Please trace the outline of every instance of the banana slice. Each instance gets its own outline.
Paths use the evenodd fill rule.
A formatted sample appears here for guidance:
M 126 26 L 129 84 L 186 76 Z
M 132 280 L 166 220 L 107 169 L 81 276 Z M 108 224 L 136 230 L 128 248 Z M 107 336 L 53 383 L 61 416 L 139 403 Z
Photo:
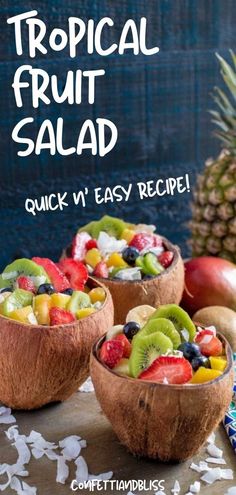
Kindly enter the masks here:
M 134 321 L 138 323 L 139 324 L 141 328 L 145 325 L 147 321 L 156 310 L 157 309 L 153 307 L 148 305 L 140 305 L 130 310 L 127 315 L 126 319 L 126 323 L 130 321 Z
M 123 325 L 116 325 L 112 327 L 108 330 L 106 337 L 106 340 L 110 340 L 114 338 L 119 334 L 123 333 Z

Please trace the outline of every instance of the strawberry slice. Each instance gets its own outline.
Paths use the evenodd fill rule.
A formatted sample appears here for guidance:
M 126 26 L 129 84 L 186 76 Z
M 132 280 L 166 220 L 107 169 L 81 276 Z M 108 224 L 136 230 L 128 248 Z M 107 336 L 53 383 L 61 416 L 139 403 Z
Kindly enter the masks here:
M 153 234 L 153 237 L 154 247 L 163 247 L 163 242 L 161 236 L 157 235 L 158 234 Z
M 168 268 L 171 264 L 173 260 L 174 254 L 172 251 L 166 251 L 159 255 L 158 260 L 160 263 L 164 268 Z
M 74 315 L 70 312 L 58 307 L 52 307 L 49 312 L 50 320 L 50 324 L 51 326 L 58 325 L 62 325 L 70 323 L 76 321 L 76 319 Z
M 122 343 L 118 340 L 111 339 L 113 340 L 105 341 L 102 345 L 100 353 L 100 360 L 110 368 L 112 368 L 117 365 L 120 360 L 122 359 L 123 355 L 124 347 Z
M 222 354 L 223 348 L 221 341 L 214 334 L 214 332 L 209 329 L 206 329 L 201 331 L 197 334 L 195 338 L 195 342 L 199 345 L 201 353 L 205 356 L 209 357 L 210 356 L 217 356 Z
M 161 356 L 154 360 L 150 367 L 141 373 L 138 378 L 143 380 L 161 383 L 178 384 L 183 384 L 188 382 L 192 377 L 193 373 L 191 365 L 187 359 L 174 356 Z
M 71 258 L 66 258 L 62 260 L 58 263 L 59 270 L 60 269 L 61 270 L 69 281 L 69 287 L 70 287 L 75 290 L 84 290 L 84 286 L 88 278 L 88 273 L 87 269 L 83 263 L 79 261 L 75 260 Z
M 151 248 L 155 246 L 156 244 L 156 240 L 154 235 L 153 234 L 143 233 L 138 233 L 137 235 L 136 233 L 129 244 L 130 246 L 135 247 L 138 251 L 142 251 L 144 249 Z
M 103 260 L 96 265 L 94 270 L 93 273 L 94 276 L 100 278 L 108 278 L 109 274 L 108 268 L 105 262 Z
M 73 259 L 80 261 L 83 261 L 85 257 L 88 248 L 86 247 L 87 243 L 91 240 L 91 236 L 86 232 L 80 232 L 82 233 L 77 233 L 72 242 L 71 254 Z
M 29 277 L 25 276 L 19 276 L 16 281 L 17 285 L 18 288 L 23 289 L 30 292 L 35 293 L 36 291 L 36 289 L 33 282 Z
M 132 348 L 131 344 L 127 338 L 124 334 L 118 334 L 115 338 L 115 340 L 120 341 L 122 343 L 123 347 L 123 353 L 122 357 L 127 358 L 129 358 L 131 353 Z
M 47 258 L 33 257 L 32 260 L 36 263 L 44 268 L 50 279 L 50 280 L 54 287 L 56 292 L 60 292 L 66 289 L 70 288 L 70 284 L 68 280 L 64 274 L 53 261 Z

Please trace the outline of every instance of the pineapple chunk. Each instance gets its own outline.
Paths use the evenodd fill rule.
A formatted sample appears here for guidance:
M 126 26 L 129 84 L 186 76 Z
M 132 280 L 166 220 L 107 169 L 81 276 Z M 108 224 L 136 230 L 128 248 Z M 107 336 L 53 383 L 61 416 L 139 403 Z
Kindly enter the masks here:
M 51 306 L 51 296 L 47 294 L 42 294 L 35 296 L 33 306 L 34 312 L 39 325 L 49 325 L 50 323 L 50 318 L 49 313 Z
M 101 260 L 102 259 L 100 251 L 96 248 L 91 248 L 86 254 L 85 258 L 85 262 L 93 268 L 95 268 L 95 267 Z
M 58 307 L 64 309 L 65 309 L 71 297 L 70 295 L 58 293 L 55 293 L 51 295 L 51 307 Z
M 9 316 L 10 318 L 15 320 L 26 324 L 37 325 L 37 323 L 38 323 L 33 311 L 33 307 L 31 306 L 25 306 L 27 307 L 20 308 L 15 310 L 9 314 Z
M 120 238 L 126 240 L 128 244 L 131 242 L 135 234 L 135 231 L 128 228 L 125 228 L 122 233 Z
M 90 315 L 96 311 L 94 308 L 90 307 L 86 308 L 82 308 L 77 311 L 76 314 L 77 319 L 81 319 L 85 317 Z
M 104 301 L 106 297 L 106 293 L 104 289 L 100 287 L 99 287 L 92 289 L 89 293 L 89 295 L 90 299 L 93 304 L 97 302 L 104 302 Z

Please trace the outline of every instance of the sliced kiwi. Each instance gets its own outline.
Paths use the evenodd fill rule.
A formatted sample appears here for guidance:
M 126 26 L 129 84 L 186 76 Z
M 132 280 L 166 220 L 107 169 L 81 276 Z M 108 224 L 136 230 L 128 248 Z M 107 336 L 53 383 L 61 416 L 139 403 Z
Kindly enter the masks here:
M 122 233 L 126 226 L 126 223 L 122 220 L 121 219 L 105 215 L 98 221 L 93 221 L 91 222 L 79 229 L 79 232 L 85 231 L 89 233 L 92 237 L 97 239 L 101 231 L 105 232 L 111 236 L 112 236 L 119 239 Z
M 33 297 L 33 293 L 26 291 L 22 289 L 17 289 L 9 295 L 0 306 L 0 312 L 5 316 L 9 316 L 10 313 L 18 309 L 23 307 L 30 306 L 32 303 Z
M 177 305 L 173 304 L 168 304 L 159 307 L 152 315 L 149 321 L 160 318 L 165 318 L 171 321 L 174 325 L 176 329 L 179 333 L 182 341 L 185 341 L 184 335 L 183 331 L 187 330 L 189 337 L 189 341 L 193 341 L 196 333 L 196 329 L 194 324 L 188 314 L 181 308 Z
M 21 275 L 30 277 L 33 281 L 35 286 L 37 287 L 42 284 L 51 282 L 46 272 L 43 267 L 37 264 L 34 261 L 24 258 L 16 260 L 5 268 L 0 277 L 0 287 L 9 287 L 14 288 L 16 283 L 17 278 Z
M 106 215 L 104 216 L 103 216 L 99 222 L 99 226 L 100 230 L 101 231 L 105 232 L 111 236 L 116 238 L 119 239 L 122 233 L 126 226 L 125 222 L 120 219 Z
M 130 375 L 135 378 L 145 369 L 149 367 L 154 360 L 161 355 L 173 350 L 173 344 L 169 337 L 160 332 L 156 332 L 149 335 L 141 337 L 134 341 L 132 347 L 132 351 L 129 360 L 129 367 Z
M 99 225 L 99 221 L 92 221 L 79 229 L 79 232 L 86 232 L 92 236 L 93 238 L 97 238 L 99 234 L 100 231 L 98 225 Z
M 71 313 L 76 313 L 79 309 L 86 308 L 91 306 L 91 301 L 89 295 L 84 292 L 80 291 L 74 291 L 67 305 L 67 310 L 73 312 Z
M 143 269 L 144 273 L 156 276 L 163 272 L 164 270 L 163 266 L 158 262 L 157 258 L 152 252 L 145 254 L 143 260 L 144 264 L 144 268 Z
M 179 332 L 177 331 L 173 323 L 169 320 L 165 318 L 157 318 L 159 319 L 154 319 L 149 321 L 136 335 L 134 338 L 135 340 L 139 338 L 140 337 L 152 334 L 156 332 L 160 332 L 167 336 L 172 341 L 174 349 L 177 349 L 180 344 L 181 344 L 181 340 Z
M 145 270 L 144 257 L 140 255 L 140 256 L 137 257 L 135 261 L 135 263 L 136 267 L 137 267 L 141 268 L 144 273 Z

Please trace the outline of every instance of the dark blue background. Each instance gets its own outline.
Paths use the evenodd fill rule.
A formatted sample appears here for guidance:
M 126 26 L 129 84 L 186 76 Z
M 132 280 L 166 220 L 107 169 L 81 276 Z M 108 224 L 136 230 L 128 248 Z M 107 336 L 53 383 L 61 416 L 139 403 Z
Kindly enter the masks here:
M 0 200 L 0 265 L 5 265 L 15 254 L 44 255 L 57 259 L 62 249 L 70 240 L 77 226 L 105 213 L 123 216 L 126 220 L 156 223 L 160 232 L 181 245 L 186 256 L 188 232 L 187 224 L 190 214 L 190 193 L 140 202 L 134 193 L 129 202 L 97 206 L 91 199 L 85 209 L 71 206 L 62 212 L 41 213 L 34 217 L 24 211 L 25 197 L 37 197 L 52 192 L 75 191 L 85 186 L 93 187 L 173 176 L 189 173 L 193 189 L 196 175 L 203 167 L 204 161 L 208 156 L 217 154 L 220 146 L 213 137 L 208 110 L 212 105 L 210 93 L 214 85 L 220 82 L 218 64 L 215 57 L 216 50 L 228 58 L 228 48 L 234 48 L 236 17 L 235 0 L 121 0 L 117 3 L 112 0 L 16 1 L 0 0 L 1 27 L 0 34 L 0 86 L 1 98 L 0 121 L 0 165 L 1 169 Z M 42 105 L 36 111 L 31 108 L 30 91 L 24 90 L 24 107 L 17 110 L 11 85 L 16 68 L 24 63 L 32 63 L 26 54 L 19 58 L 15 52 L 13 26 L 7 25 L 6 18 L 31 9 L 37 9 L 40 17 L 46 22 L 49 31 L 54 27 L 67 28 L 67 19 L 70 15 L 98 20 L 104 16 L 111 16 L 115 22 L 112 41 L 116 41 L 126 20 L 130 18 L 138 20 L 143 16 L 147 17 L 149 26 L 148 35 L 149 46 L 160 46 L 160 53 L 150 57 L 138 56 L 128 53 L 122 56 L 114 55 L 107 57 L 87 56 L 82 46 L 77 59 L 70 60 L 67 51 L 57 53 L 50 51 L 33 61 L 33 65 L 59 75 L 62 81 L 67 69 L 105 68 L 106 72 L 97 87 L 96 102 L 93 106 L 83 103 L 79 106 L 59 105 L 53 103 L 49 106 Z M 45 150 L 39 157 L 32 154 L 26 158 L 17 157 L 17 147 L 11 139 L 12 128 L 25 116 L 33 116 L 32 136 L 36 136 L 39 125 L 47 117 L 54 122 L 58 116 L 63 117 L 66 131 L 65 145 L 74 145 L 82 122 L 87 118 L 105 117 L 115 122 L 119 131 L 119 140 L 113 151 L 103 158 L 94 157 L 87 152 L 80 156 L 63 157 L 59 155 L 52 157 Z M 108 31 L 106 42 L 111 41 L 111 36 Z M 23 42 L 27 45 L 26 31 Z

